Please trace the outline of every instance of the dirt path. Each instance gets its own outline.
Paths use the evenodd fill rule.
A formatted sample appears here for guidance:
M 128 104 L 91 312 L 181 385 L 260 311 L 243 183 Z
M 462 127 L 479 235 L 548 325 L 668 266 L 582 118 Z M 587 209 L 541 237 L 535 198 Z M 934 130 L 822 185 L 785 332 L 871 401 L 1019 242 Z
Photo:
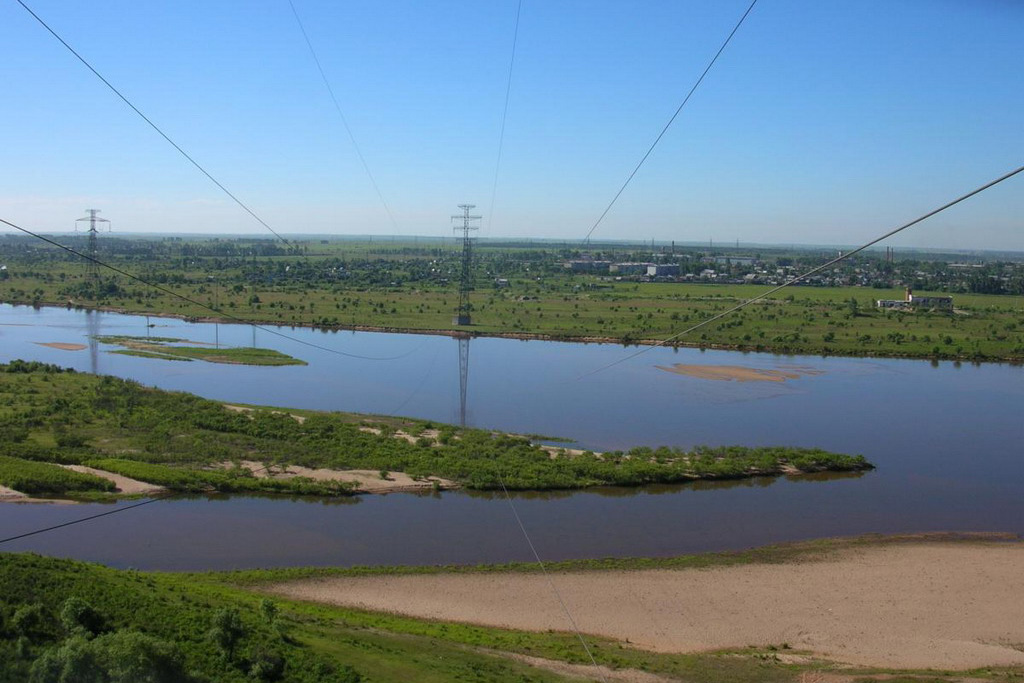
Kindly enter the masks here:
M 748 565 L 705 569 L 559 573 L 552 577 L 581 629 L 655 651 L 688 652 L 784 643 L 838 661 L 867 666 L 958 669 L 1003 665 L 1024 666 L 1024 544 L 959 544 L 923 543 L 842 551 L 826 559 L 778 565 Z M 291 597 L 421 617 L 537 631 L 568 630 L 565 618 L 544 577 L 535 573 L 384 576 L 306 580 L 273 586 L 272 592 Z
M 159 493 L 166 490 L 162 487 L 133 479 L 117 474 L 93 468 L 79 465 L 61 465 L 67 469 L 82 473 L 91 474 L 112 481 L 115 485 L 119 493 L 145 495 Z

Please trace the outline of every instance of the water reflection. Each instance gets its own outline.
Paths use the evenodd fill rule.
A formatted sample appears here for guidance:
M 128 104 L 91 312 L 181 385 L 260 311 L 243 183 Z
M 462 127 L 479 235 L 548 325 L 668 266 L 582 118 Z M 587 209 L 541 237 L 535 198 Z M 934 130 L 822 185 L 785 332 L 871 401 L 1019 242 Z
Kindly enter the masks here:
M 569 498 L 576 495 L 593 495 L 612 498 L 624 498 L 640 496 L 675 494 L 688 491 L 700 492 L 747 488 L 765 488 L 782 481 L 795 483 L 812 482 L 824 482 L 860 479 L 870 472 L 819 472 L 810 474 L 792 475 L 761 476 L 738 479 L 707 479 L 667 484 L 650 484 L 636 487 L 614 486 L 602 486 L 583 489 L 562 489 L 539 491 L 508 491 L 512 498 L 526 500 L 557 500 Z M 504 499 L 504 493 L 493 491 L 465 490 L 463 494 L 473 498 L 490 499 Z
M 256 492 L 241 494 L 221 493 L 185 494 L 173 496 L 175 500 L 192 501 L 203 501 L 221 503 L 243 498 L 282 502 L 299 503 L 326 506 L 350 506 L 359 504 L 362 499 L 362 495 L 342 496 L 322 496 Z

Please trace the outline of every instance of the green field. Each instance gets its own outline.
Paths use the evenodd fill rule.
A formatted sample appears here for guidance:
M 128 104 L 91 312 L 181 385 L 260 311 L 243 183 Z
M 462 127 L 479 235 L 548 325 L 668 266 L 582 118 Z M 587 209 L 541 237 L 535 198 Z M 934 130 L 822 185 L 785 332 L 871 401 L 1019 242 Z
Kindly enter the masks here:
M 859 471 L 873 467 L 861 456 L 844 455 L 815 449 L 778 447 L 700 447 L 685 452 L 677 449 L 637 447 L 627 452 L 591 453 L 551 452 L 523 437 L 409 419 L 269 408 L 228 409 L 221 403 L 192 395 L 147 388 L 127 380 L 78 373 L 39 363 L 14 362 L 0 368 L 0 426 L 9 437 L 0 442 L 0 455 L 10 456 L 10 477 L 19 476 L 18 483 L 52 491 L 56 475 L 73 491 L 72 481 L 89 481 L 48 463 L 83 464 L 182 491 L 265 492 L 329 495 L 350 495 L 352 486 L 298 477 L 287 479 L 258 478 L 238 464 L 244 460 L 280 465 L 406 473 L 415 478 L 441 477 L 471 489 L 537 489 L 568 489 L 604 485 L 636 485 L 827 471 Z M 0 478 L 7 471 L 0 461 Z
M 429 246 L 406 243 L 353 242 L 301 245 L 290 251 L 252 240 L 240 244 L 198 241 L 194 243 L 129 242 L 132 256 L 107 255 L 115 264 L 216 310 L 222 315 L 120 276 L 105 276 L 98 282 L 87 281 L 81 265 L 45 249 L 8 254 L 9 275 L 0 281 L 0 301 L 104 308 L 133 313 L 351 329 L 459 332 L 486 335 L 534 336 L 562 340 L 599 339 L 630 343 L 661 341 L 768 290 L 766 285 L 635 282 L 565 271 L 555 249 L 489 246 L 478 249 L 471 300 L 473 325 L 459 329 L 451 324 L 456 301 L 456 252 L 450 244 Z M 938 290 L 920 285 L 917 295 L 953 294 L 955 312 L 879 310 L 875 300 L 903 298 L 903 289 L 895 286 L 795 286 L 674 341 L 680 345 L 772 352 L 978 360 L 1024 360 L 1024 295 L 961 292 L 967 286 L 985 291 L 989 280 L 951 280 L 949 275 L 920 277 L 926 283 L 945 283 L 961 289 Z M 886 282 L 898 278 L 889 271 L 901 265 L 879 264 L 877 258 L 856 263 L 888 273 Z M 1019 291 L 1021 266 L 1009 263 L 1009 290 Z M 935 269 L 925 263 L 911 262 L 903 278 L 914 279 L 915 268 Z M 180 256 L 162 259 L 137 255 L 143 249 Z M 804 255 L 800 268 L 821 260 Z

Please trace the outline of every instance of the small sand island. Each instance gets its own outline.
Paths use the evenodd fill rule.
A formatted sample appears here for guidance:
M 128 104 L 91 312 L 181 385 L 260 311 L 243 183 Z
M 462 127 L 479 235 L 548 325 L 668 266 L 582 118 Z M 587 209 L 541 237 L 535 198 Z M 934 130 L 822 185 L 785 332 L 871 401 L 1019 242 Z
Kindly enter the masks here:
M 124 347 L 110 353 L 174 361 L 186 361 L 199 360 L 214 363 L 273 366 L 296 365 L 306 365 L 306 362 L 275 350 L 249 347 L 215 347 L 206 343 L 166 337 L 100 336 L 94 338 L 101 343 Z
M 77 351 L 86 349 L 87 345 L 76 343 L 52 342 L 34 342 L 35 344 L 60 350 L 71 351 Z
M 799 378 L 805 376 L 823 375 L 822 371 L 802 366 L 789 366 L 779 369 L 765 369 L 731 365 L 693 365 L 680 363 L 669 366 L 655 366 L 660 370 L 702 379 L 722 381 L 753 382 L 782 382 Z

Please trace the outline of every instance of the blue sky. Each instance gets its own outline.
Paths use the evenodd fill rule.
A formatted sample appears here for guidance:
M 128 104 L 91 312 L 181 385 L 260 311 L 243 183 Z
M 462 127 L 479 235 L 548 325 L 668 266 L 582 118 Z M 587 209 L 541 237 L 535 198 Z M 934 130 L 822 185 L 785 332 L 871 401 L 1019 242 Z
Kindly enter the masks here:
M 32 0 L 30 6 L 185 149 L 281 233 L 448 235 L 457 203 L 472 202 L 484 216 L 482 235 L 582 239 L 748 5 L 748 0 L 602 1 L 524 0 L 496 203 L 490 202 L 517 0 L 403 2 L 294 0 L 355 136 L 398 223 L 392 226 L 333 108 L 286 0 L 175 2 Z M 1024 4 L 1013 0 L 759 1 L 728 49 L 594 236 L 598 238 L 836 244 L 861 243 L 1024 163 Z M 100 208 L 118 231 L 265 232 L 129 110 L 13 1 L 0 2 L 0 77 L 6 97 L 0 112 L 0 216 L 39 231 L 66 231 L 87 207 Z M 895 239 L 895 246 L 1024 249 L 1024 177 L 1018 177 Z

